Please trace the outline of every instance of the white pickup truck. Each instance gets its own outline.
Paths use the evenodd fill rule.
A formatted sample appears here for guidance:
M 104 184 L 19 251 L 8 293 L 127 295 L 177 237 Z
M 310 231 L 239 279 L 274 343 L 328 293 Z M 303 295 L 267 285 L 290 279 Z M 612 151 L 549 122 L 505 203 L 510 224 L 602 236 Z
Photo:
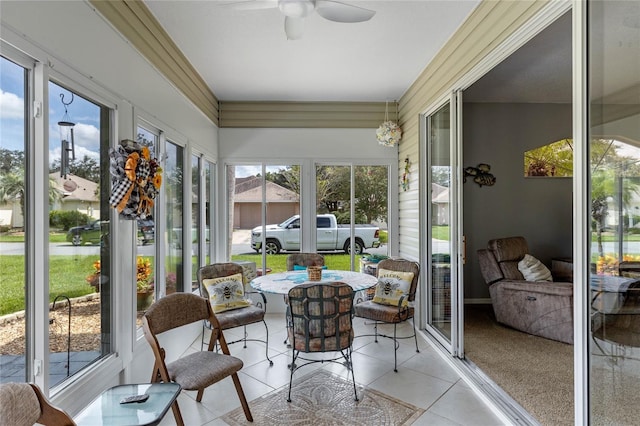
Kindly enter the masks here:
M 334 214 L 317 215 L 317 251 L 343 250 L 350 254 L 350 225 L 339 225 Z M 278 254 L 281 250 L 294 251 L 300 251 L 300 219 L 298 214 L 279 224 L 266 225 L 266 241 L 265 245 L 267 254 Z M 373 225 L 355 225 L 355 253 L 360 254 L 367 248 L 375 248 L 380 246 L 379 233 L 379 228 Z M 262 238 L 262 226 L 254 227 L 251 234 L 251 246 L 258 254 L 261 250 Z

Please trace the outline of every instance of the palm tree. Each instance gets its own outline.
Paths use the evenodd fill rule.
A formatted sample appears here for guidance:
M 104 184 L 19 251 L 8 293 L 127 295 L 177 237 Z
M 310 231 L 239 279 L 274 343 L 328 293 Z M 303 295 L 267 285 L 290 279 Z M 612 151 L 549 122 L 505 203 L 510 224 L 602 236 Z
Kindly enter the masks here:
M 18 170 L 20 171 L 0 174 L 0 202 L 5 203 L 11 203 L 17 201 L 20 203 L 20 211 L 23 218 L 25 217 L 24 205 L 25 195 L 25 190 L 24 169 Z M 48 193 L 49 203 L 51 205 L 61 199 L 61 192 L 57 189 L 55 179 L 50 176 L 49 179 L 49 189 Z

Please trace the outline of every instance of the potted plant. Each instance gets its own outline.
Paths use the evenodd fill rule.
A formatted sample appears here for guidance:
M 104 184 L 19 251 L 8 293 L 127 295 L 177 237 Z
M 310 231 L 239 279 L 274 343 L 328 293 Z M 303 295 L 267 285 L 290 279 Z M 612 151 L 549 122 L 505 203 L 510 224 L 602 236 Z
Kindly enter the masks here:
M 136 287 L 137 291 L 137 310 L 140 311 L 145 310 L 153 301 L 154 289 L 154 285 L 152 277 L 152 271 L 150 259 L 139 256 L 137 258 Z

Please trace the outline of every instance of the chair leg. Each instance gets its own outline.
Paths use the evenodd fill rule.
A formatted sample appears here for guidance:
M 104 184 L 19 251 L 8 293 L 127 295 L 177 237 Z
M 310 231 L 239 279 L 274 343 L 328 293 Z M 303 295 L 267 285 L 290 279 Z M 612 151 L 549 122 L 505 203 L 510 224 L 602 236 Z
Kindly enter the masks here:
M 172 404 L 172 409 L 177 426 L 184 426 L 184 422 L 179 408 L 177 400 Z
M 246 418 L 248 422 L 253 422 L 253 418 L 247 401 L 244 393 L 237 373 L 233 373 L 231 376 L 243 409 Z
M 414 333 L 414 337 L 416 348 L 416 352 L 418 353 L 420 352 L 418 346 L 417 337 L 417 333 L 415 325 L 415 318 L 412 320 Z
M 292 361 L 289 367 L 290 371 L 290 379 L 288 396 L 287 401 L 291 403 L 291 390 L 292 386 L 293 374 L 296 368 L 295 362 L 297 357 L 297 355 L 295 349 L 292 349 Z
M 394 323 L 394 334 L 393 338 L 394 346 L 394 372 L 398 373 L 397 366 L 397 351 L 399 343 L 398 343 L 396 338 L 397 336 L 397 324 Z
M 266 358 L 269 362 L 270 366 L 273 366 L 273 362 L 269 357 L 268 352 L 269 346 L 268 348 L 269 339 L 269 335 L 268 328 L 267 324 L 265 320 L 263 320 L 263 323 L 265 327 L 266 332 L 265 345 L 265 354 Z
M 378 343 L 378 332 L 377 327 L 378 323 L 376 320 L 374 323 L 374 342 L 377 343 Z
M 353 384 L 354 392 L 354 399 L 355 401 L 359 401 L 358 397 L 356 384 L 352 359 L 352 355 L 353 353 L 351 348 L 347 348 L 347 353 L 345 357 L 347 360 L 348 364 L 348 368 L 351 372 Z

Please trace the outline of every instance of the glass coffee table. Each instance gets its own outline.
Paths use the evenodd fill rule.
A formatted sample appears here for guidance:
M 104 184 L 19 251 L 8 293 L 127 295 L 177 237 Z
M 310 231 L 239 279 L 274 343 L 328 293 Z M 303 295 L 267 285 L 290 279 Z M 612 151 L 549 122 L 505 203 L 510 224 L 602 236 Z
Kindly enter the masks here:
M 157 425 L 163 418 L 181 391 L 180 385 L 173 383 L 148 383 L 146 384 L 129 384 L 116 386 L 106 390 L 76 416 L 74 420 L 78 426 L 89 425 L 93 426 L 104 425 Z M 123 404 L 119 403 L 125 397 L 144 394 L 150 395 L 145 402 Z

